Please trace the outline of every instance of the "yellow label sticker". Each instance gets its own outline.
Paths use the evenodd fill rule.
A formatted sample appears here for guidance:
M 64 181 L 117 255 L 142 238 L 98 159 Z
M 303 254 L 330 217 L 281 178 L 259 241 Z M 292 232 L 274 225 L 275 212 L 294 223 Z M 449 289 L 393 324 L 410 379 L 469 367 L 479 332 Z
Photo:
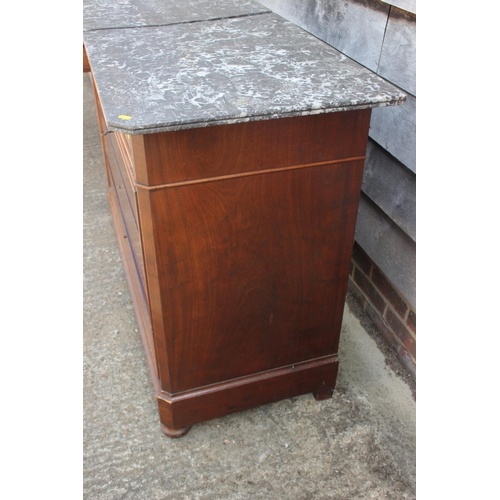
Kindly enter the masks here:
M 132 119 L 132 117 L 127 115 L 120 115 L 117 117 L 124 120 L 128 120 Z

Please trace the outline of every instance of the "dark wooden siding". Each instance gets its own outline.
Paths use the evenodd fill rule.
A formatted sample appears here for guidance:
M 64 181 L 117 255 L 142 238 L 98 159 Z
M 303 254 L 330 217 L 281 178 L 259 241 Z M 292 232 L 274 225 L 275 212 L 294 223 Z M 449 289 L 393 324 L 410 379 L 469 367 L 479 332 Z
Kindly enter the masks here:
M 363 181 L 363 192 L 404 232 L 414 241 L 416 240 L 416 176 L 376 143 L 370 140 L 368 146 Z
M 378 68 L 377 71 L 380 75 L 414 96 L 416 95 L 416 52 L 415 48 L 416 42 L 416 16 L 395 8 L 391 8 L 388 20 Z
M 416 98 L 408 93 L 406 101 L 403 105 L 373 109 L 370 131 L 370 137 L 383 147 L 411 171 L 416 172 Z
M 407 101 L 403 106 L 399 106 L 373 110 L 360 208 L 358 218 L 356 240 L 381 270 L 405 296 L 414 308 L 416 303 L 415 282 L 415 265 L 416 225 L 415 216 L 416 172 L 416 22 L 415 0 L 261 0 L 262 4 L 289 20 L 295 23 L 404 90 L 408 95 Z
M 262 4 L 326 42 L 373 71 L 377 72 L 390 6 L 374 0 L 347 0 L 343 1 L 331 0 L 260 0 Z

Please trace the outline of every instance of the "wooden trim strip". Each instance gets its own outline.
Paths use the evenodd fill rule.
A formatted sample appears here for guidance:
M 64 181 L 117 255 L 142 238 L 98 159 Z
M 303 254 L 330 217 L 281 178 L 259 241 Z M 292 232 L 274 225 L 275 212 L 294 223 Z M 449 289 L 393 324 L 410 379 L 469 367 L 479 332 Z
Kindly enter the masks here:
M 298 362 L 293 364 L 256 373 L 221 382 L 216 383 L 176 393 L 169 393 L 165 390 L 161 390 L 158 395 L 166 403 L 171 404 L 174 400 L 179 401 L 199 396 L 205 394 L 228 390 L 238 386 L 256 383 L 262 383 L 272 378 L 285 376 L 294 373 L 308 370 L 326 365 L 334 364 L 339 362 L 338 354 L 333 354 L 310 360 Z
M 305 168 L 309 168 L 358 161 L 365 161 L 366 156 L 358 156 L 355 157 L 305 164 L 254 171 L 245 172 L 234 174 L 185 181 L 149 186 L 136 182 L 135 187 L 149 191 L 159 190 L 190 185 L 219 181 L 250 176 L 294 170 Z
M 310 393 L 318 395 L 324 391 L 331 393 L 335 386 L 339 365 L 337 356 L 325 357 L 302 364 L 292 365 L 280 369 L 244 377 L 231 382 L 225 382 L 190 392 L 186 392 L 169 395 L 162 391 L 157 397 L 158 406 L 163 430 L 167 435 L 175 437 L 184 434 L 189 426 L 226 415 L 300 395 Z

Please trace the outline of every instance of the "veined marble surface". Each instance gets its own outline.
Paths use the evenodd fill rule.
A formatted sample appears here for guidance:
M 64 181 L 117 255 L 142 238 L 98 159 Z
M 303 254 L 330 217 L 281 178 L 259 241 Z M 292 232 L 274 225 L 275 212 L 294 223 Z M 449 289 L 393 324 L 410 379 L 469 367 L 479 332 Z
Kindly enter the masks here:
M 84 31 L 100 29 L 166 25 L 187 22 L 222 18 L 254 14 L 271 11 L 255 0 L 83 0 L 83 25 Z
M 157 27 L 103 30 L 86 32 L 84 38 L 108 127 L 112 130 L 139 134 L 240 122 L 401 104 L 406 95 L 397 88 L 295 25 L 272 13 L 261 15 Z

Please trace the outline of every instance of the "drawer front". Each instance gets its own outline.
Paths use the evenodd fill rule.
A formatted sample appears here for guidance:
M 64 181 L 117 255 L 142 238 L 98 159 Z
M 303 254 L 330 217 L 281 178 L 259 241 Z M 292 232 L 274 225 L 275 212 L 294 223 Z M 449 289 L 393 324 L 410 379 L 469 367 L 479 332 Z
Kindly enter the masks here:
M 132 151 L 132 143 L 130 134 L 115 133 L 114 132 L 113 136 L 116 141 L 125 169 L 129 177 L 131 183 L 134 184 L 135 174 Z
M 124 197 L 124 203 L 128 205 L 129 209 L 132 214 L 133 221 L 137 230 L 139 227 L 135 184 L 130 170 L 130 166 L 127 165 L 130 157 L 124 156 L 123 142 L 119 139 L 122 134 L 109 134 L 106 136 L 107 144 L 107 154 L 113 158 L 113 166 L 117 172 L 114 175 L 117 185 L 115 187 L 124 191 L 127 202 Z
M 108 162 L 111 186 L 115 193 L 120 209 L 122 217 L 133 254 L 138 273 L 141 281 L 144 294 L 146 296 L 144 269 L 141 241 L 139 230 L 137 206 L 136 193 L 125 170 L 117 143 L 114 134 L 106 134 L 105 139 L 106 158 Z

